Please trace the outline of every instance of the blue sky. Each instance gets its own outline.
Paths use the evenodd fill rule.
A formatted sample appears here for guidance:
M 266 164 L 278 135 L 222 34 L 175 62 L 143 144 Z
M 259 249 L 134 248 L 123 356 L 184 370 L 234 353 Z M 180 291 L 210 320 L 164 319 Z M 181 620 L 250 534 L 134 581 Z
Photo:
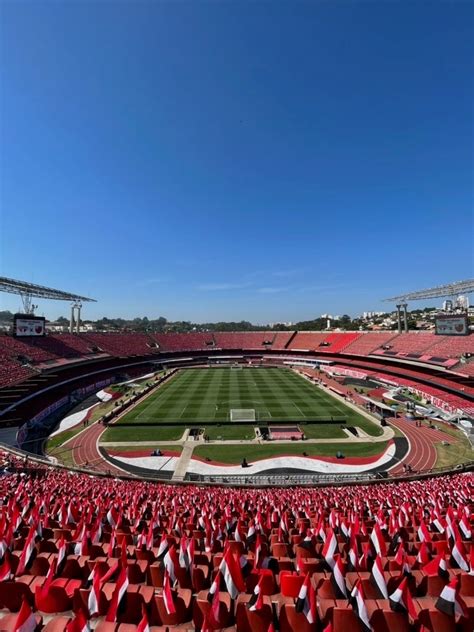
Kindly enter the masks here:
M 345 3 L 149 2 L 127 2 L 5 2 L 0 5 L 1 209 L 0 274 L 94 296 L 99 302 L 86 308 L 84 317 L 145 315 L 199 321 L 245 319 L 260 322 L 307 319 L 324 312 L 355 314 L 384 306 L 379 299 L 401 292 L 471 277 L 473 272 L 473 5 L 469 3 Z M 41 303 L 39 312 L 53 317 L 67 312 L 67 305 Z M 16 309 L 19 300 L 2 295 L 1 308 Z

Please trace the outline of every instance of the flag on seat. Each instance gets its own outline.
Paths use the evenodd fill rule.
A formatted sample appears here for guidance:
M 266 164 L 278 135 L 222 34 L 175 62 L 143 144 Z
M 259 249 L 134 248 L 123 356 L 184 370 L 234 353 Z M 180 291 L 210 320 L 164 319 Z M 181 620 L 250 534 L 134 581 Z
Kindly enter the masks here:
M 0 582 L 9 580 L 12 576 L 12 571 L 10 557 L 10 553 L 8 549 L 5 552 L 3 561 L 0 567 Z
M 370 577 L 371 583 L 375 586 L 378 591 L 379 595 L 381 599 L 388 599 L 388 592 L 387 585 L 383 569 L 382 559 L 381 559 L 380 555 L 377 555 L 373 564 Z
M 326 539 L 322 551 L 322 556 L 325 560 L 328 565 L 332 570 L 334 568 L 335 562 L 334 556 L 338 549 L 337 540 L 333 530 L 330 528 L 326 534 Z
M 165 608 L 168 615 L 174 614 L 176 613 L 176 609 L 171 588 L 170 576 L 167 570 L 165 569 L 164 577 L 163 582 L 163 590 L 162 595 Z
M 137 629 L 136 627 L 136 632 L 150 632 L 150 629 L 147 615 L 146 610 L 144 606 L 142 606 L 142 618 L 138 624 Z
M 21 607 L 16 620 L 13 626 L 13 632 L 34 632 L 37 626 L 36 618 L 31 609 L 31 608 L 26 599 L 23 599 Z
M 420 564 L 428 564 L 430 560 L 430 555 L 428 547 L 426 542 L 423 541 L 420 546 L 416 559 L 416 561 Z
M 116 586 L 112 596 L 111 602 L 106 616 L 106 621 L 111 622 L 116 621 L 117 613 L 119 607 L 126 594 L 127 589 L 129 584 L 128 577 L 127 568 L 121 568 L 121 570 L 117 580 Z
M 387 553 L 386 548 L 386 543 L 382 533 L 381 526 L 376 522 L 370 536 L 370 539 L 374 547 L 376 554 L 381 555 L 379 556 L 385 557 Z
M 211 606 L 209 618 L 209 623 L 216 627 L 219 627 L 220 592 L 220 585 L 221 575 L 220 571 L 218 571 L 210 588 L 207 596 L 207 600 L 211 603 Z
M 467 573 L 469 570 L 469 565 L 466 550 L 462 541 L 460 537 L 457 537 L 453 546 L 451 553 L 452 558 L 459 568 Z
M 427 564 L 422 567 L 421 569 L 426 576 L 435 576 L 437 575 L 443 579 L 448 580 L 450 576 L 447 567 L 445 557 L 443 554 L 439 554 L 439 555 Z
M 88 605 L 89 615 L 92 616 L 99 612 L 99 601 L 101 582 L 101 574 L 99 569 L 99 565 L 96 563 L 89 578 L 92 580 L 92 584 L 90 592 L 88 598 Z
M 240 567 L 240 563 L 232 553 L 230 548 L 228 548 L 220 564 L 219 569 L 221 571 L 228 592 L 232 599 L 236 599 L 240 592 L 245 592 L 245 586 Z
M 44 601 L 48 599 L 50 588 L 53 581 L 56 569 L 56 563 L 58 559 L 54 558 L 44 582 L 41 586 L 37 586 L 35 590 L 35 603 L 36 609 L 41 610 L 47 611 L 47 609 L 44 605 Z
M 367 608 L 365 602 L 365 597 L 362 586 L 362 583 L 360 579 L 358 579 L 351 593 L 351 603 L 355 613 L 356 613 L 360 620 L 365 630 L 372 632 L 373 629 L 370 623 Z
M 176 575 L 176 571 L 179 566 L 179 560 L 177 552 L 174 545 L 168 549 L 163 558 L 162 565 L 167 571 L 174 585 L 177 579 Z
M 330 580 L 333 587 L 334 593 L 337 599 L 342 599 L 347 598 L 348 595 L 345 580 L 345 570 L 344 565 L 339 554 L 334 556 L 335 562 L 334 568 Z
M 408 588 L 408 578 L 404 577 L 398 587 L 389 597 L 389 601 L 391 609 L 396 612 L 407 612 L 412 619 L 416 620 L 417 616 L 412 597 Z
M 89 623 L 82 609 L 79 609 L 75 616 L 73 620 L 68 623 L 66 627 L 66 632 L 90 632 L 91 628 L 90 629 Z
M 251 597 L 247 605 L 248 609 L 251 611 L 257 611 L 263 609 L 263 595 L 261 585 L 263 579 L 263 575 L 261 575 L 258 582 L 255 586 Z
M 309 573 L 307 573 L 304 581 L 301 587 L 296 601 L 295 608 L 296 612 L 303 613 L 310 624 L 316 623 L 316 603 L 314 590 L 312 586 Z
M 454 577 L 443 589 L 435 604 L 435 607 L 442 612 L 457 619 L 463 617 L 468 618 L 469 614 L 465 603 L 459 594 L 459 582 L 458 577 Z
M 32 526 L 29 531 L 21 554 L 19 559 L 19 563 L 16 572 L 16 576 L 20 576 L 24 573 L 29 562 L 31 558 L 33 552 L 35 548 L 35 540 L 36 530 L 34 526 Z

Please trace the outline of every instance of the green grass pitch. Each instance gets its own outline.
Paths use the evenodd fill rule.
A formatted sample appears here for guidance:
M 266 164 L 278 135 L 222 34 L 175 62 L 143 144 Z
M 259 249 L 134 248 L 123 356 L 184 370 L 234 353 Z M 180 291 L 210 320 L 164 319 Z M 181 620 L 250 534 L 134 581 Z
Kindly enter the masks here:
M 305 423 L 302 428 L 309 438 L 342 438 L 346 436 L 338 424 L 310 423 L 322 419 L 346 420 L 346 426 L 357 426 L 372 436 L 380 435 L 382 431 L 380 427 L 289 369 L 277 368 L 245 368 L 239 371 L 228 368 L 211 368 L 207 369 L 184 369 L 121 418 L 118 423 L 107 431 L 104 441 L 136 440 L 178 438 L 187 426 L 198 424 L 202 427 L 207 422 L 220 422 L 220 426 L 208 425 L 205 432 L 213 439 L 240 439 L 253 438 L 252 426 L 239 426 L 229 421 L 231 408 L 255 409 L 257 420 L 254 425 L 276 422 Z M 150 424 L 164 424 L 161 429 L 156 426 L 146 428 Z M 120 424 L 132 424 L 138 424 L 134 427 L 129 425 L 121 428 Z

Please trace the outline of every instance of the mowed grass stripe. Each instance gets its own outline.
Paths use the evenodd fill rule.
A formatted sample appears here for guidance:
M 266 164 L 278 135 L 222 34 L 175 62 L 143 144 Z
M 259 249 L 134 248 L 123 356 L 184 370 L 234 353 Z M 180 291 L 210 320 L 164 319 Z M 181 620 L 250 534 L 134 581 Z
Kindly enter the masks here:
M 261 368 L 234 370 L 227 368 L 213 368 L 211 369 L 184 369 L 121 419 L 122 423 L 129 423 L 135 420 L 139 423 L 168 423 L 189 421 L 190 425 L 196 422 L 218 421 L 224 423 L 229 421 L 229 408 L 255 408 L 258 414 L 257 419 L 263 423 L 274 421 L 303 422 L 318 419 L 345 418 L 348 425 L 358 426 L 371 435 L 378 435 L 382 432 L 381 428 L 309 382 L 289 369 L 269 368 Z M 341 436 L 341 429 L 336 425 L 334 436 Z M 317 428 L 311 428 L 311 435 L 317 436 Z M 329 436 L 325 428 L 321 436 Z

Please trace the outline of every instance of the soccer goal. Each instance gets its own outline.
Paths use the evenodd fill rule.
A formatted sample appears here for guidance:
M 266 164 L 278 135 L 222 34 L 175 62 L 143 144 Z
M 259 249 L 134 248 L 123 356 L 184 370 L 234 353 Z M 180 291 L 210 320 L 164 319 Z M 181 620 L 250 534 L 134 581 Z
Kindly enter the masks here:
M 255 409 L 230 409 L 230 422 L 239 422 L 256 421 L 256 413 Z

